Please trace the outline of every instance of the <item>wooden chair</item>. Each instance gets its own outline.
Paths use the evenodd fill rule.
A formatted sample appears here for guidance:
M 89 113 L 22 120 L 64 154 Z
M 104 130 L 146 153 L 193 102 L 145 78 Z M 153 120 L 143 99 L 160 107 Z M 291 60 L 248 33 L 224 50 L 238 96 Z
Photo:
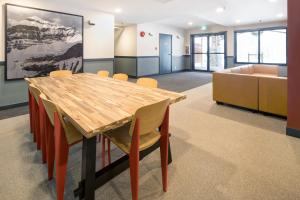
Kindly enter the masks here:
M 55 159 L 56 177 L 56 184 L 57 200 L 64 200 L 64 189 L 67 166 L 68 157 L 69 149 L 72 145 L 77 143 L 81 141 L 83 136 L 71 123 L 67 121 L 60 110 L 53 102 L 46 98 L 46 96 L 42 94 L 40 97 L 45 108 L 48 117 L 44 118 L 44 122 L 46 125 L 47 129 L 47 148 L 48 178 L 50 181 L 53 177 L 53 173 L 54 161 Z
M 163 190 L 166 192 L 167 190 L 167 176 L 168 154 L 168 144 L 169 122 L 169 100 L 166 100 L 147 106 L 141 108 L 137 110 L 133 119 L 132 122 L 115 130 L 103 134 L 108 138 L 118 147 L 125 153 L 129 155 L 130 169 L 131 182 L 132 198 L 134 200 L 138 200 L 138 185 L 139 163 L 139 152 L 146 149 L 150 147 L 160 140 L 161 163 L 162 173 Z M 156 131 L 160 128 L 160 132 Z
M 32 101 L 31 101 L 33 97 L 33 96 L 30 91 L 29 87 L 31 83 L 26 79 L 24 80 L 27 82 L 28 86 L 28 103 L 29 111 L 30 127 L 30 131 L 33 135 L 33 122 L 34 124 L 33 119 L 32 105 Z
M 58 71 L 54 71 L 50 72 L 50 77 L 68 77 L 72 76 L 72 71 L 68 70 L 56 70 Z
M 140 78 L 137 80 L 137 84 L 144 87 L 152 88 L 156 88 L 158 87 L 158 83 L 157 80 L 150 78 Z
M 102 71 L 98 71 L 97 74 L 99 77 L 109 77 L 109 71 L 101 70 Z
M 113 80 L 114 79 L 125 81 L 128 81 L 128 75 L 127 74 L 119 73 L 118 74 L 114 74 L 113 76 Z

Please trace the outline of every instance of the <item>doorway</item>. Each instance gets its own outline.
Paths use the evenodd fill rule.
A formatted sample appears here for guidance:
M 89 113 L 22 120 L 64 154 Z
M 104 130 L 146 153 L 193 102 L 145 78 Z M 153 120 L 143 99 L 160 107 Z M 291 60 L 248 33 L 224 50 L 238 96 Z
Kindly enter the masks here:
M 194 70 L 211 72 L 221 70 L 226 68 L 226 32 L 220 32 L 222 33 L 204 34 L 200 34 L 192 35 L 191 38 L 191 47 L 192 61 L 192 65 Z
M 164 74 L 171 73 L 172 71 L 172 35 L 164 34 L 159 34 L 159 72 L 160 74 Z

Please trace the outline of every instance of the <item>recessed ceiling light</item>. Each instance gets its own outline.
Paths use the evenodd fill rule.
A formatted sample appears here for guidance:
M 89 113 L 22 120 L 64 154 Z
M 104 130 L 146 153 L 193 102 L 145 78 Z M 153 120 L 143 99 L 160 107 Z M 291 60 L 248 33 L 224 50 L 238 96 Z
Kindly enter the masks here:
M 115 13 L 121 13 L 122 11 L 122 9 L 121 8 L 117 8 L 113 11 L 115 11 Z
M 284 14 L 283 13 L 279 13 L 275 16 L 278 18 L 283 18 L 284 16 Z
M 238 19 L 234 22 L 237 24 L 241 23 L 241 20 Z
M 206 25 L 202 25 L 201 28 L 202 32 L 203 31 L 207 30 L 207 26 Z
M 193 22 L 188 22 L 188 25 L 191 25 L 189 26 L 193 25 Z
M 272 3 L 278 2 L 277 1 L 277 0 L 267 0 Z
M 225 8 L 226 7 L 218 7 L 216 10 L 217 13 L 221 13 L 224 12 Z

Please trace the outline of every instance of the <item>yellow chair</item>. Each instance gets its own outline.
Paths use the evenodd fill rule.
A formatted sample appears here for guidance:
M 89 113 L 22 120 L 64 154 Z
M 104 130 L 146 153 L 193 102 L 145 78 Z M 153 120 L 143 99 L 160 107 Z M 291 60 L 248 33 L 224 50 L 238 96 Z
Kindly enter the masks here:
M 127 74 L 119 73 L 118 74 L 114 74 L 113 77 L 113 79 L 125 81 L 129 80 L 128 79 L 128 75 Z
M 99 77 L 108 77 L 109 75 L 109 71 L 101 70 L 102 71 L 98 71 L 97 74 Z
M 157 80 L 150 78 L 140 78 L 137 80 L 137 84 L 144 87 L 152 88 L 156 88 L 158 87 L 158 83 Z
M 129 155 L 130 169 L 131 182 L 132 198 L 134 200 L 138 200 L 138 185 L 139 163 L 139 152 L 144 150 L 150 147 L 160 140 L 161 163 L 162 171 L 163 189 L 166 193 L 167 187 L 167 176 L 168 154 L 168 144 L 169 122 L 169 100 L 165 100 L 148 106 L 145 106 L 137 110 L 133 118 L 132 122 L 125 125 L 117 129 L 116 129 L 103 134 L 108 138 L 125 153 Z M 160 127 L 160 133 L 158 130 Z
M 72 71 L 68 70 L 56 70 L 58 71 L 54 71 L 50 72 L 50 77 L 68 77 L 72 76 Z
M 55 161 L 56 175 L 56 184 L 57 200 L 63 200 L 64 196 L 64 189 L 66 173 L 67 169 L 68 155 L 70 146 L 77 143 L 82 140 L 82 135 L 70 122 L 66 120 L 59 108 L 43 94 L 41 94 L 40 97 L 43 104 L 48 117 L 44 118 L 45 127 L 47 127 L 46 135 L 47 141 L 47 152 L 48 174 L 48 178 L 52 180 L 53 174 L 54 161 Z

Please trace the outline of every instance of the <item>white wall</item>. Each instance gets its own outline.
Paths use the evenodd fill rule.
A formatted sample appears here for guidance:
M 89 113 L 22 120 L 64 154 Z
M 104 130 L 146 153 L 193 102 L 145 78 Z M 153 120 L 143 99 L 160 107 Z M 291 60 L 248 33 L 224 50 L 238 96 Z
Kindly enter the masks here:
M 136 56 L 137 54 L 137 26 L 135 25 L 131 25 L 133 26 L 129 26 L 122 28 L 121 28 L 115 31 L 115 56 Z
M 220 32 L 227 31 L 227 56 L 234 56 L 234 31 L 238 30 L 249 29 L 253 29 L 270 27 L 283 26 L 287 26 L 287 21 L 277 21 L 279 22 L 264 23 L 248 25 L 238 26 L 228 27 L 217 25 L 209 26 L 207 30 L 206 31 L 202 31 L 202 30 L 198 28 L 194 29 L 191 29 L 186 32 L 186 37 L 185 44 L 186 46 L 190 46 L 190 36 L 191 34 L 204 33 L 216 33 Z
M 110 14 L 88 10 L 84 10 L 81 8 L 75 8 L 69 5 L 64 5 L 63 1 L 53 0 L 2 0 L 0 3 L 1 7 L 0 14 L 0 48 L 0 61 L 4 61 L 5 57 L 4 50 L 4 23 L 5 25 L 4 9 L 3 4 L 8 3 L 22 5 L 39 8 L 57 11 L 75 14 L 82 15 L 84 16 L 84 59 L 101 58 L 114 58 L 114 16 Z M 93 26 L 89 26 L 87 23 L 88 20 L 92 20 L 97 25 Z
M 137 27 L 137 56 L 159 56 L 159 34 L 161 33 L 165 34 L 169 34 L 173 36 L 172 41 L 173 56 L 180 56 L 185 54 L 184 52 L 185 46 L 184 48 L 185 42 L 185 33 L 184 29 L 182 29 L 174 27 L 161 24 L 151 23 L 146 23 L 142 24 L 138 24 Z M 145 37 L 140 37 L 140 32 L 143 31 L 146 33 Z M 153 34 L 151 35 L 153 36 L 149 36 L 149 33 Z

